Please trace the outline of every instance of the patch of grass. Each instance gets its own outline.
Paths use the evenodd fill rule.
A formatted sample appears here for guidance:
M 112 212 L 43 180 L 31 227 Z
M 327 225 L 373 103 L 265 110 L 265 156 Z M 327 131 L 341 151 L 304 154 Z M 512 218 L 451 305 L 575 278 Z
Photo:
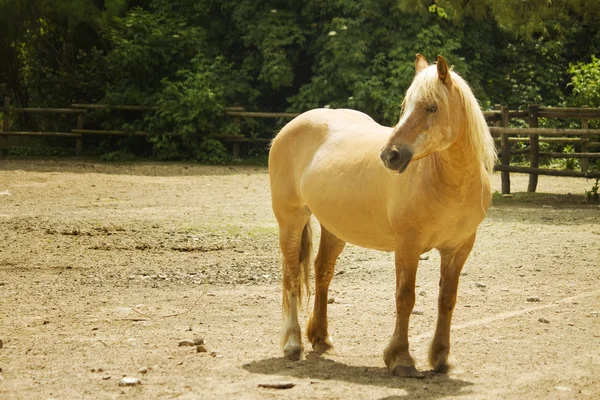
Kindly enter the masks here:
M 232 159 L 226 164 L 231 165 L 256 166 L 268 166 L 268 154 L 256 154 L 258 155 L 251 156 L 241 159 Z
M 585 196 L 578 194 L 573 194 L 539 193 L 521 192 L 513 193 L 507 196 L 504 196 L 497 191 L 492 194 L 492 203 L 498 205 L 515 205 L 524 204 L 542 207 L 544 205 L 551 205 L 559 207 L 562 205 L 567 206 L 575 204 L 585 204 Z

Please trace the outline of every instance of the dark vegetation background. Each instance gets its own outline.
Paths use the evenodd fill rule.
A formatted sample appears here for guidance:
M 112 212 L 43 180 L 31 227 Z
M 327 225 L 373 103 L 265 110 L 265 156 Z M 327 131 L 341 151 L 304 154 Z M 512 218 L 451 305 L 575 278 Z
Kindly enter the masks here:
M 432 0 L 31 0 L 0 0 L 0 94 L 13 98 L 13 105 L 27 107 L 68 107 L 73 102 L 114 104 L 159 105 L 158 112 L 93 111 L 86 116 L 86 128 L 141 130 L 151 132 L 151 137 L 86 138 L 86 152 L 109 159 L 148 156 L 163 160 L 184 159 L 218 163 L 228 159 L 225 147 L 210 135 L 238 133 L 232 117 L 226 115 L 223 108 L 238 104 L 251 111 L 303 111 L 317 107 L 349 107 L 368 113 L 380 123 L 394 124 L 398 119 L 402 98 L 414 74 L 414 58 L 417 51 L 432 60 L 441 53 L 470 84 L 484 109 L 502 103 L 514 109 L 533 103 L 549 106 L 600 106 L 600 61 L 596 57 L 600 47 L 600 3 L 596 0 Z M 13 129 L 68 131 L 74 127 L 73 116 L 22 114 L 12 121 Z M 271 137 L 286 121 L 244 119 L 241 129 L 246 136 Z M 60 139 L 46 139 L 38 153 L 72 154 L 72 143 L 63 146 Z M 542 121 L 542 125 L 573 126 L 576 121 Z

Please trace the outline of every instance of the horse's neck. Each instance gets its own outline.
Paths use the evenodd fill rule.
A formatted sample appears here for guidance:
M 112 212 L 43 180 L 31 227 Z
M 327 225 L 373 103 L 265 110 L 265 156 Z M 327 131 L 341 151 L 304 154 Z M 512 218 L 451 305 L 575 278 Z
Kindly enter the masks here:
M 482 161 L 475 153 L 467 138 L 470 133 L 465 131 L 460 135 L 458 140 L 446 150 L 433 154 L 431 158 L 431 168 L 432 174 L 429 178 L 436 181 L 435 185 L 443 191 L 457 195 L 470 188 L 480 187 L 482 170 L 484 167 Z

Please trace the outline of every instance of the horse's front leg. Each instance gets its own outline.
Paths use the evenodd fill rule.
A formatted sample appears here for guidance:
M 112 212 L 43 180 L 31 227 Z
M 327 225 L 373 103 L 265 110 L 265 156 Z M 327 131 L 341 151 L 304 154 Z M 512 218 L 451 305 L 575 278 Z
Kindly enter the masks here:
M 436 372 L 447 373 L 453 366 L 453 362 L 450 353 L 450 329 L 452 316 L 456 301 L 460 273 L 473 247 L 476 235 L 474 234 L 457 248 L 440 250 L 441 260 L 438 305 L 438 316 L 435 334 L 429 349 L 429 361 L 430 365 Z
M 424 377 L 414 366 L 414 361 L 409 352 L 408 330 L 410 315 L 414 306 L 415 300 L 415 285 L 416 273 L 420 254 L 405 244 L 396 249 L 395 255 L 396 277 L 396 323 L 393 335 L 389 343 L 384 352 L 384 360 L 386 365 L 393 375 L 401 377 Z

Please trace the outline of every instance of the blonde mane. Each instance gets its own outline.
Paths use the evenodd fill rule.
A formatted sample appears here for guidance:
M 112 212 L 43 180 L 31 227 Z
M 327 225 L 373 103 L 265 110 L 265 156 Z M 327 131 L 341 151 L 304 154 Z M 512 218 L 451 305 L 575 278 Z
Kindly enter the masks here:
M 487 171 L 491 172 L 497 159 L 497 155 L 494 142 L 483 114 L 479 103 L 473 94 L 468 84 L 455 71 L 450 71 L 452 82 L 458 88 L 464 113 L 468 135 L 468 140 L 475 156 L 481 160 Z M 432 104 L 436 104 L 440 107 L 448 107 L 448 92 L 446 86 L 441 84 L 437 73 L 437 69 L 435 65 L 431 65 L 417 73 L 417 74 L 406 94 L 405 101 L 411 102 L 420 99 Z

